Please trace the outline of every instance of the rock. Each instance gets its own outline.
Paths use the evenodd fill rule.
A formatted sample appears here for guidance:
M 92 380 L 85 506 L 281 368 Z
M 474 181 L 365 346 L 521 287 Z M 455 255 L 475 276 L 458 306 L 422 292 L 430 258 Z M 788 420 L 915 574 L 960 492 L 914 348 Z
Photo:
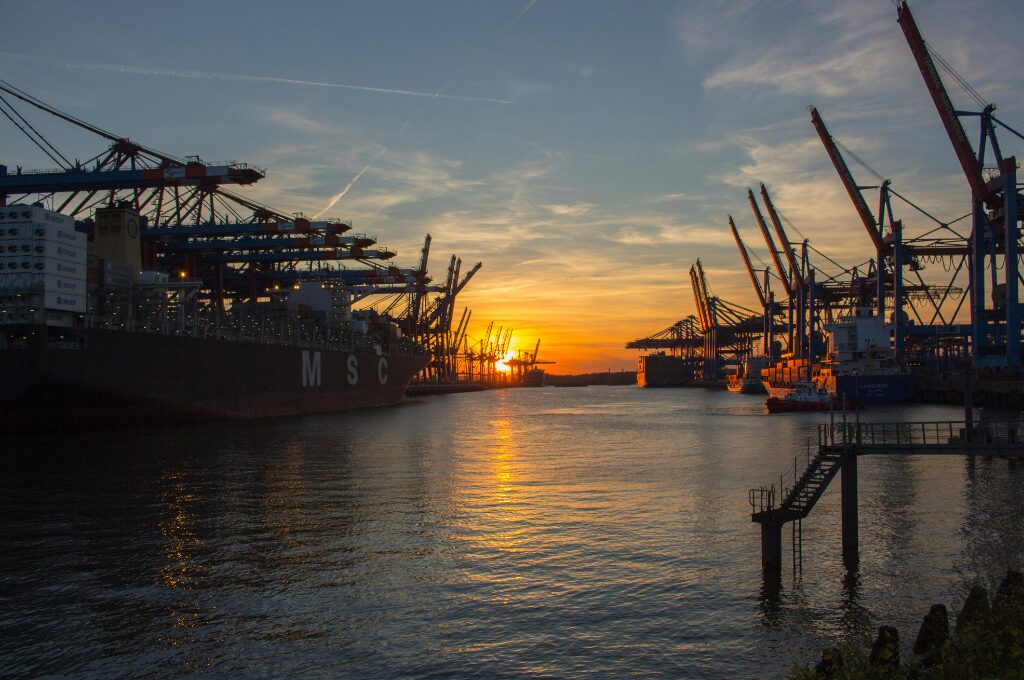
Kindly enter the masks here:
M 955 632 L 958 637 L 970 633 L 975 633 L 990 630 L 992 623 L 992 617 L 987 592 L 982 586 L 974 586 L 971 590 L 957 619 Z
M 993 600 L 992 613 L 996 623 L 1001 626 L 1010 626 L 1021 627 L 1024 623 L 1024 575 L 1015 571 L 1008 571 Z
M 814 667 L 814 677 L 824 680 L 841 677 L 841 671 L 844 665 L 842 655 L 838 648 L 829 648 L 823 651 L 821 661 Z
M 941 661 L 941 650 L 949 636 L 948 614 L 945 605 L 937 604 L 932 606 L 929 612 L 924 619 L 913 646 L 913 652 L 924 666 L 933 666 Z
M 881 626 L 878 631 L 878 635 L 870 653 L 869 662 L 872 666 L 891 668 L 898 668 L 900 663 L 900 657 L 898 634 L 897 630 L 890 626 Z

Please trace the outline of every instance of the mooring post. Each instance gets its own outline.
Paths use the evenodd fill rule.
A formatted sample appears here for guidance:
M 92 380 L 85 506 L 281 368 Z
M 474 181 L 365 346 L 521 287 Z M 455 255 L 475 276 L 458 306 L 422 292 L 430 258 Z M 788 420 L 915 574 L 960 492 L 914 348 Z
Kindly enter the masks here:
M 782 566 L 782 524 L 774 522 L 762 522 L 761 529 L 762 569 L 767 574 L 780 574 Z
M 841 500 L 842 544 L 843 557 L 845 561 L 856 560 L 858 556 L 858 508 L 857 455 L 852 451 L 847 451 L 841 467 Z
M 973 364 L 970 358 L 966 358 L 963 364 L 964 384 L 964 397 L 963 397 L 965 417 L 965 434 L 966 440 L 970 442 L 974 440 L 973 431 L 974 427 L 973 418 L 973 386 L 972 382 L 973 374 Z

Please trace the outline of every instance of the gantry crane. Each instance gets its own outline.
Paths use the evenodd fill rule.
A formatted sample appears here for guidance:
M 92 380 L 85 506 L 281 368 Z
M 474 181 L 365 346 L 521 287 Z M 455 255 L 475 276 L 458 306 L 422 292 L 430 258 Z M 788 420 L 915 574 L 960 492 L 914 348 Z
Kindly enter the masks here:
M 770 270 L 766 267 L 763 273 L 763 282 L 758 280 L 758 276 L 752 266 L 748 252 L 741 238 L 732 216 L 728 215 L 728 219 L 730 228 L 747 272 L 762 310 L 763 325 L 762 330 L 762 354 L 771 362 L 777 361 L 778 357 L 774 355 L 774 341 L 777 328 L 783 324 L 777 323 L 776 317 L 781 310 L 774 300 L 774 293 L 771 289 L 770 282 Z
M 427 234 L 419 268 L 401 268 L 391 263 L 396 251 L 377 244 L 377 237 L 352 232 L 352 223 L 335 219 L 311 220 L 299 214 L 287 214 L 225 190 L 228 185 L 248 185 L 264 178 L 263 171 L 241 163 L 208 164 L 193 156 L 180 160 L 85 122 L 46 103 L 0 79 L 0 112 L 61 168 L 55 171 L 32 172 L 0 166 L 0 203 L 47 201 L 56 211 L 74 216 L 82 231 L 99 231 L 101 213 L 119 213 L 136 242 L 136 270 L 153 270 L 189 281 L 197 287 L 192 299 L 212 299 L 223 316 L 227 303 L 245 303 L 262 297 L 281 298 L 306 281 L 330 286 L 350 304 L 362 302 L 398 322 L 406 334 L 430 347 L 433 355 L 427 369 L 443 379 L 453 374 L 456 352 L 469 320 L 452 330 L 456 297 L 482 265 L 460 278 L 461 261 L 454 256 L 444 286 L 432 283 L 426 268 L 431 237 Z M 71 161 L 14 105 L 17 101 L 103 138 L 110 147 L 87 161 Z
M 719 380 L 725 364 L 740 365 L 752 354 L 754 337 L 763 332 L 764 322 L 754 311 L 710 294 L 705 273 L 700 259 L 689 269 L 703 342 L 702 353 L 703 363 L 702 376 L 704 380 Z
M 878 316 L 885 317 L 887 299 L 893 299 L 894 350 L 902 354 L 908 334 L 919 336 L 962 336 L 967 328 L 948 322 L 942 308 L 943 303 L 961 290 L 955 285 L 955 274 L 944 287 L 926 284 L 920 274 L 922 258 L 966 258 L 969 253 L 966 242 L 951 241 L 944 233 L 940 239 L 933 236 L 912 238 L 905 237 L 902 220 L 895 220 L 891 196 L 903 197 L 892 188 L 891 180 L 883 178 L 878 187 L 858 185 L 839 147 L 839 143 L 830 133 L 819 111 L 810 106 L 811 120 L 876 250 L 873 266 L 875 307 Z M 879 193 L 877 217 L 870 209 L 863 195 L 863 190 L 876 187 Z M 911 304 L 914 299 L 928 302 L 932 309 L 932 318 L 926 322 Z M 906 312 L 907 307 L 915 314 L 920 325 L 911 327 Z M 919 284 L 906 284 L 904 274 L 909 271 L 917 278 Z M 940 229 L 946 226 L 939 223 Z
M 1021 355 L 1020 262 L 1019 228 L 1021 196 L 1017 186 L 1016 158 L 1012 156 L 1004 156 L 996 133 L 999 126 L 1023 140 L 1023 135 L 995 116 L 995 104 L 985 104 L 980 112 L 964 112 L 956 109 L 938 71 L 935 60 L 919 29 L 906 0 L 897 0 L 897 18 L 972 192 L 972 229 L 970 238 L 969 281 L 972 353 L 976 367 L 1020 367 Z M 977 152 L 973 148 L 960 120 L 961 116 L 977 116 L 980 122 L 980 132 Z M 994 176 L 986 179 L 986 162 L 990 157 Z M 991 285 L 992 305 L 986 303 L 986 290 Z

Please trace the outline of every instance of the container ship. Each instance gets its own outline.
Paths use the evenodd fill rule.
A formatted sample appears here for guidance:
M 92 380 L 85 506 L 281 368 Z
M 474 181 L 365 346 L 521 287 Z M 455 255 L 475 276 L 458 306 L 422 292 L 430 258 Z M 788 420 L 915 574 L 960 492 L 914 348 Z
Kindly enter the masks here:
M 638 359 L 637 378 L 637 384 L 641 387 L 679 387 L 688 385 L 693 383 L 694 377 L 692 363 L 680 357 L 659 352 L 652 354 L 640 355 Z
M 116 208 L 98 209 L 92 235 L 68 216 L 33 205 L 0 206 L 0 417 L 6 430 L 62 429 L 293 415 L 392 404 L 402 401 L 411 378 L 427 364 L 428 353 L 407 339 L 394 321 L 370 311 L 353 311 L 345 286 L 333 281 L 305 281 L 280 292 L 227 305 L 217 303 L 200 281 L 139 268 L 138 213 Z
M 772 398 L 782 398 L 794 391 L 796 382 L 811 380 L 813 367 L 810 361 L 791 357 L 783 354 L 782 360 L 774 365 L 761 370 L 761 379 L 765 392 Z
M 830 335 L 828 359 L 817 367 L 814 378 L 819 387 L 837 398 L 864 405 L 893 404 L 908 400 L 914 393 L 913 377 L 905 366 L 901 366 L 891 345 L 894 326 L 886 323 L 868 307 L 857 307 L 853 314 L 841 317 L 823 327 Z
M 891 345 L 893 326 L 874 314 L 871 308 L 858 307 L 852 314 L 838 318 L 824 327 L 829 336 L 829 349 L 826 361 L 816 363 L 785 356 L 780 363 L 762 371 L 762 383 L 771 398 L 781 399 L 793 392 L 799 382 L 806 381 L 838 400 L 845 400 L 852 405 L 870 405 L 899 403 L 910 398 L 914 390 L 913 377 L 907 369 L 900 365 Z

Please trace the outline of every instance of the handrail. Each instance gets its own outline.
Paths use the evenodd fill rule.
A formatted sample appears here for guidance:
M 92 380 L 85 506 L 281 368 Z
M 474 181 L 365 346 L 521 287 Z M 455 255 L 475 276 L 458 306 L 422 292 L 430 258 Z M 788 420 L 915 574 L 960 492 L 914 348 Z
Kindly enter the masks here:
M 983 431 L 995 441 L 1019 441 L 1024 427 L 1024 421 L 1017 420 L 968 423 L 963 420 L 946 420 L 940 421 L 906 422 L 838 422 L 818 426 L 818 446 L 836 446 L 855 445 L 862 446 L 885 445 L 944 445 L 960 438 L 967 429 Z

